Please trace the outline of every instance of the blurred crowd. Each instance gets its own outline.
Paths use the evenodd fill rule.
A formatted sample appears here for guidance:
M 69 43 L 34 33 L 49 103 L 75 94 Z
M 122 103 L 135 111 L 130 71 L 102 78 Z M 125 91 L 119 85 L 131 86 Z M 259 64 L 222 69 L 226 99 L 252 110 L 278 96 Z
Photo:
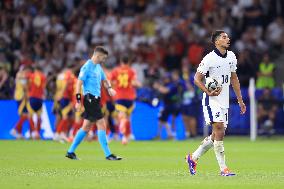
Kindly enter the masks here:
M 223 29 L 231 36 L 231 47 L 238 55 L 240 69 L 239 74 L 241 83 L 245 88 L 248 84 L 248 77 L 257 76 L 263 56 L 266 61 L 269 56 L 276 57 L 283 49 L 284 45 L 283 30 L 284 1 L 275 0 L 179 0 L 77 0 L 2 0 L 0 6 L 0 98 L 5 99 L 13 98 L 14 80 L 17 71 L 21 66 L 32 65 L 39 65 L 47 76 L 47 83 L 46 98 L 52 98 L 56 76 L 64 67 L 80 65 L 80 62 L 85 60 L 97 45 L 103 45 L 110 51 L 110 57 L 107 62 L 106 66 L 111 68 L 117 65 L 120 54 L 126 52 L 133 56 L 133 67 L 137 72 L 139 80 L 146 86 L 151 84 L 166 72 L 174 70 L 181 71 L 183 67 L 189 67 L 193 72 L 201 60 L 204 54 L 211 50 L 210 39 L 211 32 L 216 29 Z

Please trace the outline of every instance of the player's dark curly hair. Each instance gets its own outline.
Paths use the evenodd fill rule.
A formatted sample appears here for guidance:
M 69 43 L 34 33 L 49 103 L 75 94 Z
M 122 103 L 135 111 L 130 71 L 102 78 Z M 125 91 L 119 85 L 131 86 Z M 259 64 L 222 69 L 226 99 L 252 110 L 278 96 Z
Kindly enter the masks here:
M 219 36 L 223 33 L 225 33 L 225 31 L 223 30 L 217 30 L 213 32 L 212 33 L 211 37 L 211 41 L 215 46 L 215 42 Z

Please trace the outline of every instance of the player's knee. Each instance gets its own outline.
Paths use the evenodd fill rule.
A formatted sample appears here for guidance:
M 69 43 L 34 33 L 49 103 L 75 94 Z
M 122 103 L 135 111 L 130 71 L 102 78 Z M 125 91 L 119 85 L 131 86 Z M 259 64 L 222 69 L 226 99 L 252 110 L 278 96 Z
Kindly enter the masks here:
M 123 119 L 127 118 L 127 114 L 125 112 L 121 111 L 119 111 L 118 115 L 119 119 Z
M 106 124 L 103 118 L 97 121 L 96 122 L 96 123 L 98 130 L 106 130 Z
M 87 131 L 85 132 L 89 132 L 91 128 L 92 125 L 91 122 L 87 121 L 87 123 L 85 120 L 82 126 L 82 130 Z
M 220 122 L 217 122 L 213 124 L 213 129 L 216 131 L 221 131 L 219 132 L 224 131 L 224 124 Z
M 224 137 L 224 131 L 220 130 L 216 130 L 215 132 L 214 130 L 214 140 L 217 141 L 215 140 L 219 141 L 222 141 Z

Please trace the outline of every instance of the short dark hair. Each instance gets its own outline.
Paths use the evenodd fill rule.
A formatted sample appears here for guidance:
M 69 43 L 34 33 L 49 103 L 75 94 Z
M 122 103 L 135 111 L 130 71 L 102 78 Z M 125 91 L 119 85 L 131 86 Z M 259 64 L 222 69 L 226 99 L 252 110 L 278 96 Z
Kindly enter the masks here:
M 129 62 L 129 56 L 127 55 L 123 55 L 120 57 L 120 61 L 126 64 L 130 63 Z
M 36 70 L 42 71 L 43 70 L 41 66 L 36 64 L 32 66 L 32 69 L 33 71 Z
M 225 33 L 225 31 L 223 30 L 217 30 L 213 32 L 212 31 L 211 40 L 212 42 L 215 46 L 215 42 L 219 36 L 223 33 Z
M 94 53 L 98 52 L 102 53 L 106 55 L 108 55 L 108 51 L 102 46 L 97 46 L 96 48 L 95 46 Z

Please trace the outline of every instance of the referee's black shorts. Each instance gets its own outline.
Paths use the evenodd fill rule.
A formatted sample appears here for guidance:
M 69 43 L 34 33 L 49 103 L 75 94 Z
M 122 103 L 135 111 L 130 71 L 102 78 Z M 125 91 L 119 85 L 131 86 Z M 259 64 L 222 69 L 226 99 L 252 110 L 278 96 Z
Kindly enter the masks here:
M 83 106 L 84 104 L 85 111 L 83 115 L 84 118 L 92 122 L 96 121 L 104 117 L 104 116 L 101 109 L 100 101 L 100 97 L 96 96 L 89 94 L 89 93 L 84 96 Z

